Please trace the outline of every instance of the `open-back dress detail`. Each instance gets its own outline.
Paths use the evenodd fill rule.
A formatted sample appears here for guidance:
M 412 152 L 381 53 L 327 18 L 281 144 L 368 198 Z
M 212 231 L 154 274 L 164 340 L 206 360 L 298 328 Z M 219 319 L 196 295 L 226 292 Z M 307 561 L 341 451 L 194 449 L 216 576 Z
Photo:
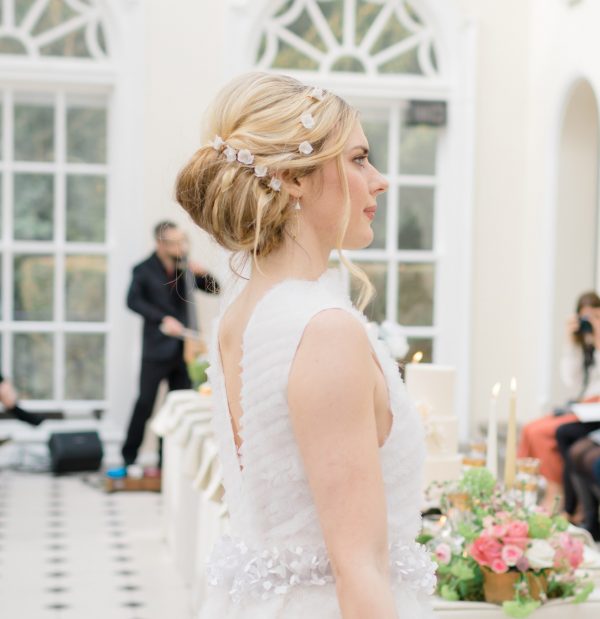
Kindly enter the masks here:
M 348 312 L 367 327 L 367 319 L 352 304 L 335 271 L 329 271 L 316 281 L 285 280 L 271 288 L 255 306 L 243 335 L 241 369 L 241 415 L 238 434 L 241 441 L 238 455 L 218 344 L 220 317 L 214 322 L 209 376 L 213 390 L 214 410 L 212 422 L 223 470 L 224 498 L 231 517 L 231 535 L 222 537 L 215 545 L 207 562 L 208 590 L 199 619 L 337 619 L 341 618 L 333 577 L 317 513 L 291 423 L 287 397 L 288 376 L 298 345 L 311 318 L 325 309 L 340 309 Z M 435 568 L 425 548 L 414 541 L 420 529 L 421 486 L 424 455 L 424 434 L 420 419 L 409 398 L 394 361 L 383 344 L 366 328 L 373 349 L 386 381 L 393 420 L 390 433 L 379 451 L 386 497 L 391 579 L 399 616 L 414 619 L 433 617 L 427 598 L 435 586 Z

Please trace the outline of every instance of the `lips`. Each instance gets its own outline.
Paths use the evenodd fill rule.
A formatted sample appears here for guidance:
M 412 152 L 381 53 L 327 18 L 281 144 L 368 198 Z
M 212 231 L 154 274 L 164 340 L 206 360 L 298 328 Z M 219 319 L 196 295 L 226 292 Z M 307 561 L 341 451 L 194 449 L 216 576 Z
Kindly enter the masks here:
M 363 211 L 369 219 L 373 220 L 375 216 L 377 210 L 377 206 L 373 206 L 367 208 Z

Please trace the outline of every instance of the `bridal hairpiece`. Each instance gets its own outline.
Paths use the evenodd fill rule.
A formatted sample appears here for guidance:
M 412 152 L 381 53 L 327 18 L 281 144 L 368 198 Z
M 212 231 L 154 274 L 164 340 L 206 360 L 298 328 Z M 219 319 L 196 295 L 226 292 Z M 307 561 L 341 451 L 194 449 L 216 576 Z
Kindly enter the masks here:
M 255 158 L 251 151 L 245 148 L 236 150 L 220 136 L 216 135 L 209 145 L 219 153 L 223 152 L 228 163 L 236 162 L 252 168 L 255 176 L 260 179 L 270 179 L 267 186 L 275 192 L 280 192 L 282 183 L 280 179 L 269 176 L 267 167 L 261 164 L 254 164 Z M 311 112 L 306 111 L 300 116 L 299 121 L 305 129 L 311 130 L 316 126 L 316 122 Z M 308 97 L 320 102 L 325 98 L 325 92 L 322 88 L 315 87 L 308 93 Z M 310 142 L 305 140 L 298 147 L 298 152 L 307 157 L 315 150 Z

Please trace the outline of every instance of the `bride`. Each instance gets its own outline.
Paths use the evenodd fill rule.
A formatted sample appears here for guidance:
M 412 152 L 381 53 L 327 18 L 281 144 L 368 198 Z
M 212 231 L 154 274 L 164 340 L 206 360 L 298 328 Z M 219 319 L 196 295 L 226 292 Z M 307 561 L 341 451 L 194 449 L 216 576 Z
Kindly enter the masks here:
M 255 73 L 236 78 L 218 95 L 208 121 L 209 143 L 199 149 L 178 175 L 176 199 L 198 224 L 228 251 L 247 255 L 252 262 L 251 276 L 239 294 L 222 310 L 214 329 L 210 375 L 215 403 L 213 425 L 224 473 L 225 500 L 230 510 L 232 536 L 224 536 L 215 546 L 207 563 L 208 595 L 199 616 L 203 619 L 418 619 L 432 616 L 427 599 L 435 585 L 434 568 L 424 548 L 413 541 L 420 530 L 421 472 L 424 455 L 423 431 L 392 358 L 367 328 L 365 316 L 352 305 L 335 272 L 327 270 L 331 250 L 366 248 L 374 238 L 371 224 L 376 214 L 376 196 L 387 189 L 387 182 L 368 160 L 369 147 L 355 109 L 333 93 L 304 85 L 290 77 Z M 372 288 L 365 275 L 340 253 L 340 259 L 362 283 L 361 308 L 368 302 Z

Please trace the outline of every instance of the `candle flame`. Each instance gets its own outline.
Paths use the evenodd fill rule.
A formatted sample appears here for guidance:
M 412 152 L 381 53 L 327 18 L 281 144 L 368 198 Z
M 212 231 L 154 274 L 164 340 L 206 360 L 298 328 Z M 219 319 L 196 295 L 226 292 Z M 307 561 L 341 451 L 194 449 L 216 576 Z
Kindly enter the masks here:
M 513 394 L 516 393 L 517 389 L 517 381 L 515 377 L 514 376 L 511 380 L 511 390 Z
M 492 393 L 493 397 L 497 398 L 499 395 L 501 388 L 501 382 L 500 384 L 499 382 L 495 384 L 492 390 Z
M 423 353 L 420 351 L 419 351 L 415 353 L 412 358 L 412 363 L 419 363 L 422 361 L 423 357 Z

